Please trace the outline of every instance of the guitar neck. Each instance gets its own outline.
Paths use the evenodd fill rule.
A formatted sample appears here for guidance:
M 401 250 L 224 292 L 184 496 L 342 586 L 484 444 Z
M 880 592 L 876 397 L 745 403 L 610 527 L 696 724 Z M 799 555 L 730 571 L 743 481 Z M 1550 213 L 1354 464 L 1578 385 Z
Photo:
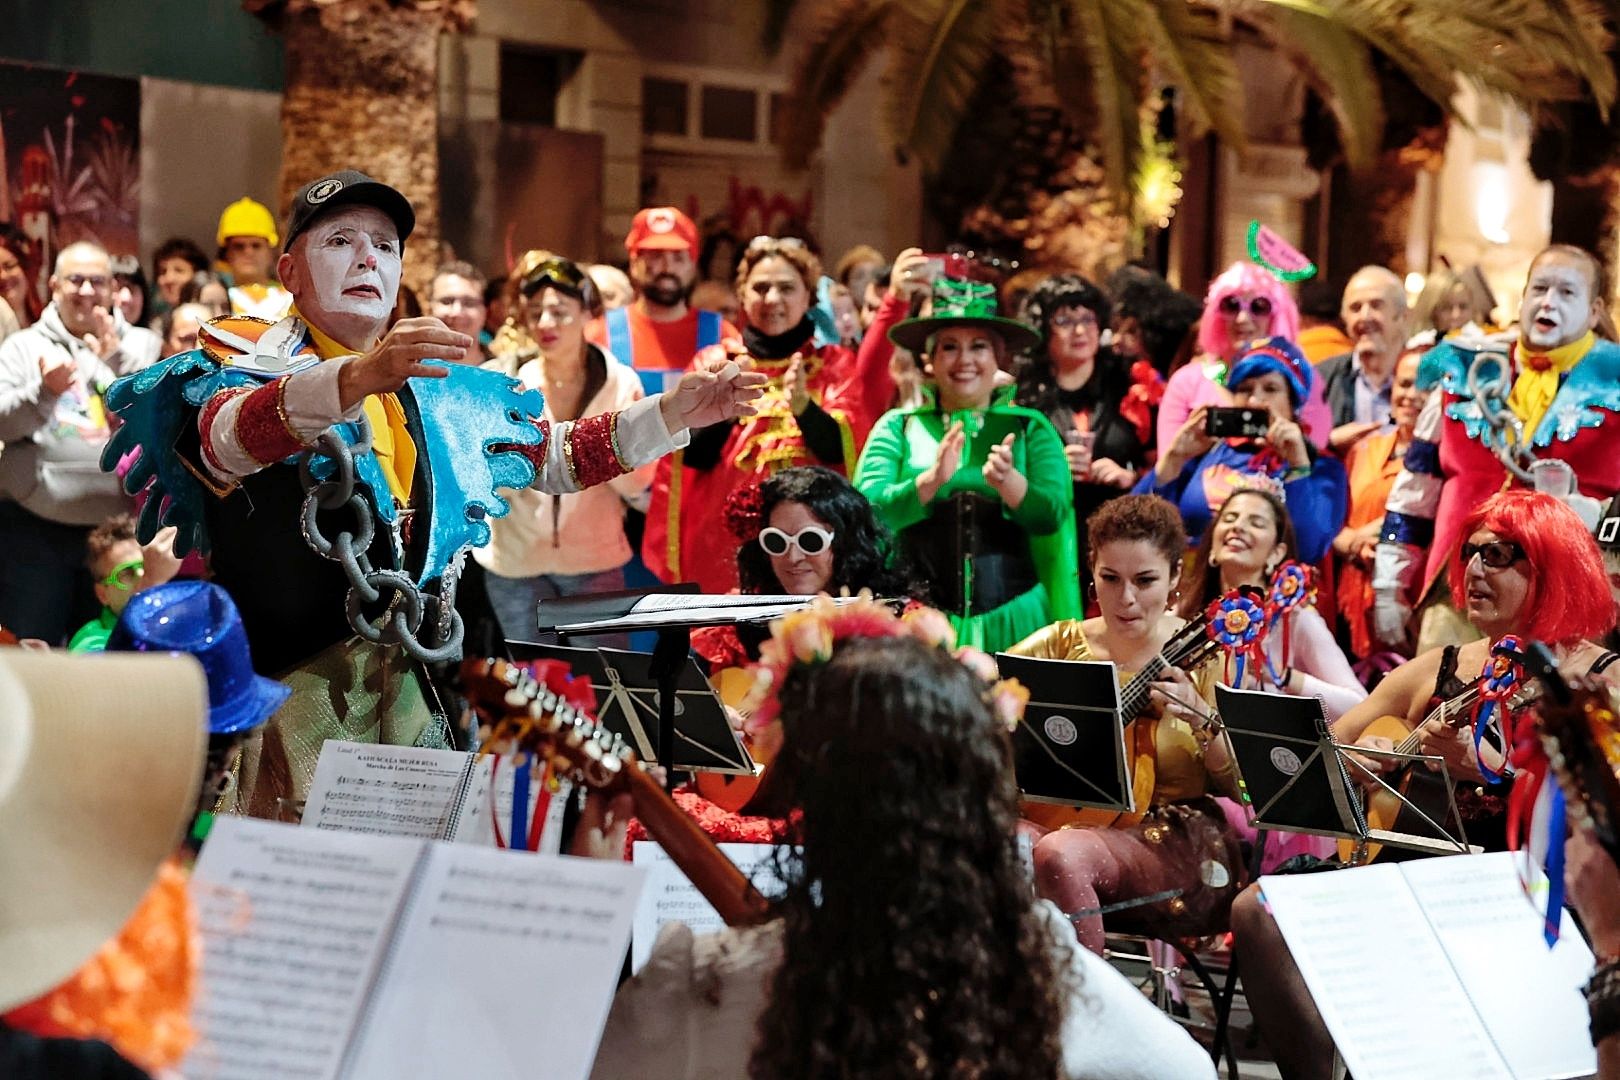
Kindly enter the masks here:
M 1205 634 L 1205 621 L 1201 618 L 1185 625 L 1166 645 L 1164 649 L 1153 657 L 1131 679 L 1121 691 L 1120 704 L 1124 720 L 1128 722 L 1145 713 L 1150 702 L 1151 684 L 1173 666 L 1188 670 L 1203 662 L 1217 647 Z
M 729 926 L 745 926 L 759 923 L 769 915 L 768 904 L 747 878 L 718 847 L 710 836 L 678 806 L 648 772 L 633 764 L 625 777 L 637 815 L 652 836 Z

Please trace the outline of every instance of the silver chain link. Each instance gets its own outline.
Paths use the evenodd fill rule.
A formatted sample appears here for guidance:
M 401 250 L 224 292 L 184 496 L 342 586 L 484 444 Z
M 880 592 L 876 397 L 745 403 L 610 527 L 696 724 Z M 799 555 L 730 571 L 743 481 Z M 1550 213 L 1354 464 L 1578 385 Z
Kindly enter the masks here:
M 352 449 L 334 429 L 327 429 L 299 459 L 300 479 L 306 492 L 301 511 L 301 527 L 306 542 L 317 555 L 339 563 L 350 585 L 346 598 L 346 614 L 351 627 L 362 639 L 377 644 L 398 645 L 414 659 L 428 664 L 456 659 L 461 657 L 464 625 L 454 605 L 461 564 L 459 557 L 440 579 L 437 592 L 421 590 L 404 572 L 374 569 L 367 555 L 375 537 L 375 516 L 372 507 L 356 487 L 355 456 L 372 451 L 372 430 L 364 415 L 358 420 L 359 437 Z M 354 527 L 329 537 L 319 527 L 318 512 L 345 508 L 353 515 Z M 317 456 L 332 461 L 335 470 L 329 479 L 318 480 L 312 468 Z M 383 618 L 375 623 L 366 617 L 363 608 L 382 602 L 387 597 Z
M 1467 387 L 1472 400 L 1476 403 L 1485 422 L 1484 443 L 1498 458 L 1507 470 L 1528 486 L 1536 485 L 1533 470 L 1538 461 L 1527 442 L 1522 421 L 1507 407 L 1506 401 L 1511 388 L 1509 383 L 1507 358 L 1505 354 L 1482 351 L 1475 356 L 1467 372 Z M 1494 367 L 1495 374 L 1487 374 L 1487 367 Z

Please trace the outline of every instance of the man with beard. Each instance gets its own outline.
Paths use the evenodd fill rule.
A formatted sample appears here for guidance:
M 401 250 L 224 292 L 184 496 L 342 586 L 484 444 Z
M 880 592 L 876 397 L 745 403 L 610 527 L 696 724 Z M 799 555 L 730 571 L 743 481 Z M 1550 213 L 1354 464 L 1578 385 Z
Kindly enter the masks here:
M 144 451 L 125 479 L 131 492 L 153 483 L 141 524 L 145 536 L 161 521 L 179 527 L 178 549 L 209 546 L 213 580 L 230 592 L 240 611 L 257 670 L 292 686 L 291 698 L 243 749 L 234 805 L 255 816 L 275 816 L 283 799 L 303 799 L 325 739 L 443 747 L 450 732 L 419 665 L 460 658 L 460 631 L 453 600 L 466 551 L 489 542 L 488 518 L 509 512 L 495 488 L 531 487 L 558 496 L 605 482 L 687 444 L 687 431 L 749 414 L 767 377 L 738 369 L 687 373 L 672 389 L 615 412 L 552 424 L 538 395 L 510 379 L 465 363 L 477 343 L 433 316 L 392 320 L 414 210 L 399 191 L 352 169 L 310 182 L 294 198 L 278 268 L 299 313 L 272 326 L 245 318 L 216 319 L 203 330 L 199 347 L 113 386 L 107 400 L 123 421 L 101 462 L 108 469 L 134 446 Z M 329 433 L 347 450 L 316 442 Z
M 1606 307 L 1607 289 L 1601 263 L 1583 248 L 1554 244 L 1533 259 L 1520 309 L 1516 339 L 1449 339 L 1426 354 L 1419 373 L 1420 387 L 1441 387 L 1425 409 L 1390 495 L 1374 568 L 1373 630 L 1379 640 L 1397 647 L 1405 641 L 1412 609 L 1422 602 L 1435 607 L 1446 604 L 1441 572 L 1459 542 L 1460 521 L 1489 495 L 1519 481 L 1485 440 L 1494 436 L 1486 407 L 1469 392 L 1470 370 L 1481 361 L 1480 375 L 1492 382 L 1500 375 L 1506 399 L 1494 402 L 1522 432 L 1522 452 L 1537 460 L 1558 459 L 1568 464 L 1580 496 L 1607 501 L 1620 485 L 1620 356 Z M 1418 636 L 1422 648 L 1436 632 L 1423 628 Z M 1510 447 L 1516 437 L 1504 431 Z
M 716 313 L 694 309 L 689 302 L 697 280 L 698 230 L 690 218 L 675 207 L 646 208 L 636 214 L 625 242 L 630 258 L 630 277 L 639 295 L 629 306 L 609 310 L 588 328 L 587 338 L 639 371 L 659 373 L 642 377 L 649 393 L 663 388 L 662 372 L 684 370 L 700 349 L 739 337 L 737 330 Z
M 1394 368 L 1406 338 L 1407 305 L 1404 287 L 1399 277 L 1382 266 L 1365 266 L 1350 278 L 1341 297 L 1341 319 L 1352 343 L 1350 352 L 1324 360 L 1317 365 L 1333 424 L 1328 446 L 1336 453 L 1344 456 L 1356 441 L 1384 427 L 1389 417 Z

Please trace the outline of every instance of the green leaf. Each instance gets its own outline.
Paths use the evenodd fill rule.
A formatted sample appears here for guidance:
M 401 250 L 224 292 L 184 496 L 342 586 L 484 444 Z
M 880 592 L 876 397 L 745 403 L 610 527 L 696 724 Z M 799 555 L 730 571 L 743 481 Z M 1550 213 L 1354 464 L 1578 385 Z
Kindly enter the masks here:
M 781 144 L 784 163 L 793 170 L 805 168 L 820 144 L 828 116 L 835 109 L 868 62 L 886 42 L 885 26 L 895 5 L 894 0 L 849 0 L 832 6 L 811 35 L 786 102 L 782 119 Z
M 887 75 L 889 128 L 897 144 L 914 152 L 927 172 L 935 171 L 946 156 L 956 132 L 997 50 L 997 34 L 1004 6 L 992 0 L 909 0 L 896 6 L 888 41 L 892 56 Z

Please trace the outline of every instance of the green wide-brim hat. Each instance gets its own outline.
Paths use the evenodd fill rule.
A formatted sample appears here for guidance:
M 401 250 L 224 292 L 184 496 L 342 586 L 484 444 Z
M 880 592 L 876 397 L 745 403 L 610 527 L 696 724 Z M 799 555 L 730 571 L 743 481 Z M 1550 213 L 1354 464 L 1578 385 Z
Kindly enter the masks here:
M 995 332 L 1004 342 L 1009 353 L 1017 353 L 1040 345 L 1042 334 L 1026 323 L 998 316 L 994 286 L 976 281 L 941 278 L 934 282 L 932 310 L 929 316 L 905 320 L 888 330 L 890 342 L 919 356 L 925 355 L 928 340 L 939 332 L 956 327 L 981 327 Z

